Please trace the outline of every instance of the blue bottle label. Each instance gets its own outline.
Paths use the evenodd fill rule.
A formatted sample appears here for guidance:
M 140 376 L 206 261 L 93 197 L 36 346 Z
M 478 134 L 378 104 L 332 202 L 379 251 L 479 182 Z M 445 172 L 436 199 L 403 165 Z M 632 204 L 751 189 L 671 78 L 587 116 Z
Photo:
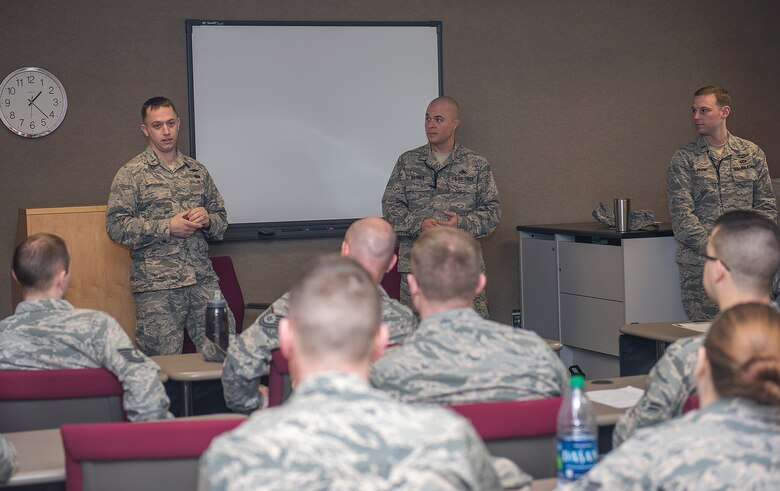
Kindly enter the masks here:
M 558 479 L 563 480 L 572 481 L 577 479 L 587 473 L 596 463 L 598 459 L 598 451 L 597 438 L 592 435 L 583 435 L 581 434 L 576 436 L 572 435 L 566 435 L 557 439 L 557 461 Z

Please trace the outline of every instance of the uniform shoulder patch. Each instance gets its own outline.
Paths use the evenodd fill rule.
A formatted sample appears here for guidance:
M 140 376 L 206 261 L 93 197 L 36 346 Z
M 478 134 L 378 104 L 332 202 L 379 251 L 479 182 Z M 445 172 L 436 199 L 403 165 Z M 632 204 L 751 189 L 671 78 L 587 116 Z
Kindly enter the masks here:
M 138 353 L 136 349 L 132 348 L 121 348 L 116 351 L 129 362 L 136 363 L 140 363 L 144 362 L 144 358 Z

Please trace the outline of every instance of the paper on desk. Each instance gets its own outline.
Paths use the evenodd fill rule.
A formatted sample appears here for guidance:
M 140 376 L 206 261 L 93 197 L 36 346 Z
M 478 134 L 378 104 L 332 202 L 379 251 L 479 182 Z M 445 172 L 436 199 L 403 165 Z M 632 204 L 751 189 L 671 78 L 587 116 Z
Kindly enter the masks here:
M 690 323 L 678 323 L 672 324 L 675 326 L 699 332 L 704 333 L 708 332 L 712 322 L 692 322 Z
M 628 408 L 634 406 L 642 395 L 644 394 L 644 390 L 631 386 L 627 386 L 622 388 L 616 389 L 596 390 L 587 391 L 587 396 L 591 401 L 617 408 Z

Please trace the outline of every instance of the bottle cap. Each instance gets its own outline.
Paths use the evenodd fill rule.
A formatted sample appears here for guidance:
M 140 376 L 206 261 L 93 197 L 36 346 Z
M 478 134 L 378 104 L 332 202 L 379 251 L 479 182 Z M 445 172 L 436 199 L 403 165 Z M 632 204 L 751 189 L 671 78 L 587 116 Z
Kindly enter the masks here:
M 572 375 L 571 380 L 571 387 L 574 388 L 582 389 L 584 387 L 585 383 L 585 378 L 583 375 L 575 374 L 577 375 Z
M 222 297 L 221 290 L 215 290 L 213 293 L 213 297 L 207 301 L 207 308 L 223 308 L 227 306 L 226 301 Z

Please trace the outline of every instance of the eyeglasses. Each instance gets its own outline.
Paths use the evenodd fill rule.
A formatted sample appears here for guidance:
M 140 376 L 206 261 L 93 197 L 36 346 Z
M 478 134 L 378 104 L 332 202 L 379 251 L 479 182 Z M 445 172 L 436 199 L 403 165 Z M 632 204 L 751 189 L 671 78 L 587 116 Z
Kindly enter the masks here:
M 728 271 L 730 271 L 730 269 L 727 264 L 720 259 L 716 257 L 710 256 L 706 254 L 699 254 L 699 259 L 700 257 L 701 262 L 705 262 L 709 260 L 714 261 L 720 261 L 724 268 Z

